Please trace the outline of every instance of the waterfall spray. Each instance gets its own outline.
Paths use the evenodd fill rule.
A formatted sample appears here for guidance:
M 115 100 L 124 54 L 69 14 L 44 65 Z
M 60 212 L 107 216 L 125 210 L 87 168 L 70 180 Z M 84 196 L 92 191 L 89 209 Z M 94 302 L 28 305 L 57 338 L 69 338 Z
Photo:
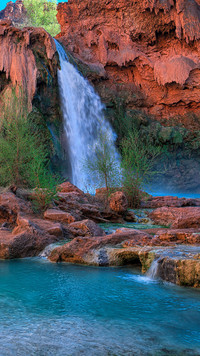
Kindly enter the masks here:
M 150 278 L 151 279 L 155 279 L 159 278 L 159 259 L 155 259 L 151 264 L 151 265 L 149 269 L 146 273 L 146 276 Z
M 95 92 L 93 88 L 89 83 L 68 60 L 67 56 L 63 48 L 59 42 L 55 41 L 60 60 L 61 70 L 58 70 L 58 78 L 61 101 L 64 123 L 64 129 L 68 145 L 67 150 L 69 154 L 71 169 L 71 182 L 84 191 L 89 188 L 94 191 L 95 186 L 95 182 L 91 182 L 91 180 L 84 168 L 84 163 L 88 158 L 92 161 L 95 157 L 95 152 L 96 148 L 101 149 L 101 137 L 106 137 L 108 147 L 110 151 L 120 165 L 119 155 L 115 147 L 115 142 L 116 136 L 110 124 L 105 118 L 103 112 L 104 108 L 99 96 Z

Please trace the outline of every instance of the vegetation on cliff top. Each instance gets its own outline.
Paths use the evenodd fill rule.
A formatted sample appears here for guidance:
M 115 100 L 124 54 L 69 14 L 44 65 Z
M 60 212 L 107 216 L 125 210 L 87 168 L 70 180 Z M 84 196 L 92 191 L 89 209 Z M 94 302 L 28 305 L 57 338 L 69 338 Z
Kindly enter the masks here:
M 24 0 L 23 3 L 25 7 L 27 14 L 28 21 L 28 25 L 38 27 L 42 27 L 49 33 L 53 36 L 54 36 L 60 32 L 60 26 L 58 22 L 56 17 L 57 11 L 57 1 L 55 0 L 43 1 L 45 0 Z

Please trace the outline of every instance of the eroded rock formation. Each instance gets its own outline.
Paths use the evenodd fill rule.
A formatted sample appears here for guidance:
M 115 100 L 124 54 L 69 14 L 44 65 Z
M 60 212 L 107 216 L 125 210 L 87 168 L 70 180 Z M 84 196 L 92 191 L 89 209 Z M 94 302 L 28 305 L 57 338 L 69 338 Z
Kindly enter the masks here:
M 49 150 L 52 160 L 53 165 L 57 171 L 63 164 L 62 160 L 63 154 L 61 145 L 56 144 L 57 149 L 53 150 L 52 137 L 60 143 L 62 135 L 62 122 L 59 104 L 59 98 L 57 78 L 57 69 L 59 65 L 59 61 L 54 40 L 43 28 L 38 28 L 28 27 L 21 29 L 13 26 L 10 19 L 0 20 L 0 111 L 3 112 L 2 107 L 5 103 L 11 106 L 10 101 L 12 94 L 12 88 L 16 86 L 18 88 L 16 92 L 25 93 L 25 100 L 27 100 L 29 112 L 35 122 L 43 128 L 43 133 L 47 140 L 46 142 L 49 146 Z
M 55 54 L 56 50 L 55 44 L 52 38 L 45 30 L 36 28 L 28 28 L 21 30 L 13 27 L 10 20 L 1 20 L 0 23 L 0 75 L 6 78 L 7 82 L 1 83 L 1 90 L 6 91 L 10 83 L 14 86 L 21 86 L 27 95 L 30 107 L 32 104 L 37 87 L 43 80 L 47 86 L 49 78 L 48 77 L 56 78 L 56 58 Z M 41 69 L 43 63 L 43 71 Z
M 200 3 L 196 0 L 167 0 L 163 1 L 159 0 L 128 1 L 124 0 L 109 1 L 105 0 L 100 1 L 94 0 L 71 0 L 58 4 L 58 20 L 61 26 L 61 31 L 59 38 L 70 52 L 76 57 L 90 66 L 92 72 L 98 72 L 95 84 L 102 97 L 108 103 L 111 97 L 117 93 L 123 97 L 129 109 L 141 109 L 145 112 L 152 115 L 158 119 L 180 116 L 191 113 L 200 114 L 200 103 L 199 98 L 200 82 Z
M 0 10 L 0 19 L 6 20 L 4 19 L 11 20 L 14 26 L 22 26 L 26 20 L 26 13 L 25 9 L 23 5 L 23 1 L 21 0 L 16 0 L 15 2 L 9 1 L 6 6 L 1 12 Z
M 159 212 L 171 212 L 166 214 L 164 222 L 181 222 L 185 219 L 190 222 L 192 217 L 197 216 L 195 227 L 187 223 L 184 227 L 162 228 L 154 226 L 148 229 L 153 223 L 147 219 L 137 219 L 139 212 L 135 210 L 135 218 L 138 223 L 146 224 L 147 229 L 141 230 L 124 227 L 119 228 L 108 234 L 96 222 L 110 222 L 104 218 L 106 217 L 114 221 L 128 217 L 126 211 L 112 211 L 107 204 L 103 204 L 102 200 L 85 194 L 69 182 L 65 182 L 58 187 L 58 197 L 52 202 L 51 209 L 46 211 L 43 215 L 34 213 L 30 202 L 34 196 L 34 192 L 15 189 L 15 193 L 5 189 L 0 195 L 0 259 L 7 259 L 20 258 L 39 255 L 47 257 L 53 262 L 65 262 L 104 266 L 117 266 L 140 264 L 144 273 L 149 269 L 153 261 L 157 261 L 158 276 L 168 281 L 179 284 L 199 287 L 200 249 L 200 234 L 199 207 L 169 207 L 157 208 L 152 214 L 155 219 L 160 217 Z M 115 194 L 115 201 L 118 196 L 121 203 L 121 195 Z

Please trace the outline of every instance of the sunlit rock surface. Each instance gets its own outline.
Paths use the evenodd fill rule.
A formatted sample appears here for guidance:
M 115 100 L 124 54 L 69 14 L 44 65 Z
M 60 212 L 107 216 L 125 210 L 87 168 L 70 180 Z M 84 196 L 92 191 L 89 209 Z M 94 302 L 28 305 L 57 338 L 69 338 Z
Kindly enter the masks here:
M 141 205 L 142 208 L 146 208 L 153 209 L 161 207 L 175 207 L 200 206 L 200 199 L 190 198 L 179 198 L 175 196 L 160 196 L 156 197 L 150 197 L 142 202 Z
M 148 245 L 152 237 L 147 233 L 135 230 L 112 234 L 104 237 L 92 238 L 77 238 L 70 242 L 54 249 L 50 252 L 49 259 L 53 262 L 64 262 L 77 263 L 100 266 L 112 266 L 135 265 L 141 265 L 143 272 L 150 270 L 152 263 L 156 263 L 156 273 L 152 277 L 156 277 L 176 284 L 196 287 L 200 287 L 200 246 L 176 245 L 177 240 L 172 247 L 160 247 Z
M 4 19 L 11 20 L 14 26 L 23 26 L 23 23 L 26 22 L 26 13 L 25 9 L 23 5 L 23 0 L 16 0 L 15 2 L 9 1 L 6 6 L 1 12 L 0 10 L 0 19 Z
M 22 87 L 22 88 L 26 93 L 30 109 L 32 106 L 32 102 L 38 88 L 42 81 L 47 83 L 50 79 L 50 75 L 55 78 L 56 74 L 56 59 L 55 54 L 56 50 L 54 42 L 51 36 L 42 28 L 28 28 L 21 30 L 12 26 L 10 20 L 1 20 L 0 23 L 0 72 L 1 92 L 3 89 L 5 93 L 11 83 L 14 86 Z M 42 70 L 40 61 L 42 57 L 45 63 Z M 46 72 L 46 78 L 41 76 L 45 76 L 45 70 Z
M 138 108 L 158 118 L 167 118 L 190 113 L 200 114 L 199 96 L 200 76 L 199 42 L 200 36 L 200 6 L 199 1 L 192 0 L 188 1 L 177 0 L 153 1 L 149 0 L 137 1 L 131 1 L 122 0 L 114 2 L 100 1 L 95 0 L 91 1 L 70 0 L 58 5 L 58 20 L 61 26 L 61 31 L 59 38 L 70 52 L 82 61 L 88 64 L 93 72 L 97 71 L 104 80 L 97 80 L 96 86 L 101 95 L 105 100 L 109 101 L 109 92 L 115 91 L 126 99 L 126 104 L 130 108 Z
M 168 226 L 172 226 L 174 228 L 199 228 L 200 226 L 200 207 L 183 207 L 179 208 L 173 207 L 161 207 L 163 208 L 158 208 L 154 210 L 154 211 L 150 213 L 150 217 L 155 223 Z
M 150 274 L 156 270 L 155 276 L 177 284 L 199 287 L 200 241 L 199 207 L 163 207 L 150 211 L 150 216 L 161 223 L 167 222 L 172 224 L 171 228 L 155 226 L 147 216 L 150 210 L 134 211 L 130 211 L 135 221 L 130 229 L 130 223 L 124 221 L 127 215 L 122 211 L 117 213 L 109 209 L 108 205 L 96 198 L 82 192 L 71 184 L 67 182 L 58 187 L 58 196 L 54 200 L 50 208 L 43 214 L 33 212 L 31 204 L 31 192 L 18 191 L 4 190 L 0 195 L 0 259 L 6 259 L 21 258 L 40 255 L 48 258 L 53 262 L 64 262 L 103 266 L 140 265 L 144 273 L 148 270 Z M 113 233 L 106 234 L 107 226 L 113 220 Z M 187 221 L 187 226 L 180 228 L 181 223 Z M 96 222 L 104 223 L 99 226 Z M 123 224 L 118 223 L 119 219 Z M 160 218 L 165 219 L 160 222 Z

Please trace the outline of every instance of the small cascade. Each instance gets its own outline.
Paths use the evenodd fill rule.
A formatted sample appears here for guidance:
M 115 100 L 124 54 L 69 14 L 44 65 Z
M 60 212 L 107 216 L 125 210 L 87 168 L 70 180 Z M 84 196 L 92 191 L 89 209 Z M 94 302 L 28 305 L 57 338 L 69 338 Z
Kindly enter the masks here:
M 159 277 L 159 259 L 155 259 L 152 263 L 149 269 L 146 273 L 146 276 L 151 279 L 158 279 Z
M 48 257 L 51 253 L 53 249 L 59 246 L 59 244 L 57 243 L 53 243 L 45 247 L 43 251 L 39 254 L 39 257 L 44 258 L 48 258 Z
M 44 258 L 48 258 L 51 253 L 54 249 L 63 245 L 71 241 L 70 239 L 67 239 L 63 240 L 56 242 L 50 244 L 45 247 L 43 251 L 42 250 L 38 256 L 39 257 Z
M 59 42 L 55 40 L 56 45 L 60 60 L 61 70 L 58 70 L 58 78 L 61 103 L 64 121 L 64 127 L 66 138 L 66 150 L 69 155 L 71 170 L 71 182 L 81 189 L 86 190 L 94 191 L 96 183 L 91 181 L 91 177 L 88 177 L 88 173 L 84 168 L 84 164 L 88 159 L 92 162 L 95 158 L 95 153 L 97 150 L 102 150 L 102 136 L 106 141 L 107 146 L 112 157 L 114 157 L 120 167 L 120 160 L 119 155 L 115 147 L 115 142 L 116 136 L 110 124 L 105 118 L 103 112 L 104 107 L 99 97 L 95 92 L 93 88 L 89 83 L 68 60 L 67 56 L 63 48 Z

